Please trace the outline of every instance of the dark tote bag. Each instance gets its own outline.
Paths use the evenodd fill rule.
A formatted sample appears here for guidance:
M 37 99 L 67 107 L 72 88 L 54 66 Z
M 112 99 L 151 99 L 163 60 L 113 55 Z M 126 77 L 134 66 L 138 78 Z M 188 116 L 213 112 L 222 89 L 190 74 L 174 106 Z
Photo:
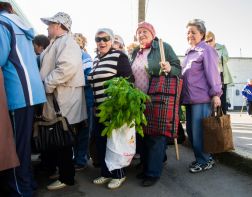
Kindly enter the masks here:
M 158 76 L 151 76 L 149 89 L 148 94 L 151 98 L 150 102 L 146 103 L 146 109 L 145 113 L 148 124 L 144 129 L 145 134 L 154 135 L 164 135 L 168 137 L 177 137 L 177 133 L 179 120 L 179 107 L 180 95 L 182 88 L 183 80 L 180 78 L 175 76 L 163 75 Z
M 66 118 L 67 117 L 63 117 L 60 111 L 58 104 L 54 95 L 53 96 L 53 103 L 56 114 L 56 118 L 50 121 L 48 121 L 44 120 L 42 116 L 36 117 L 33 126 L 33 141 L 35 148 L 36 151 L 41 152 L 41 151 L 54 150 L 60 149 L 64 147 L 73 145 L 74 143 L 74 136 L 71 127 L 68 122 Z
M 233 140 L 232 133 L 231 123 L 230 119 L 230 115 L 224 115 L 220 107 L 217 108 L 217 113 L 212 112 L 211 116 L 203 119 L 202 121 L 203 127 L 203 131 L 204 151 L 210 153 L 219 153 L 234 150 Z

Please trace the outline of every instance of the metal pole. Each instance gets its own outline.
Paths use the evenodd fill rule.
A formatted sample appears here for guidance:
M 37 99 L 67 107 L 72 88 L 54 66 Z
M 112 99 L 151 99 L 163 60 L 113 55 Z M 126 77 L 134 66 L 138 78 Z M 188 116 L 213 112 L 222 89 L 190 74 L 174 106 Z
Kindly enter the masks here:
M 138 23 L 144 21 L 145 21 L 145 5 L 146 1 L 144 0 L 139 0 L 138 4 L 139 2 L 138 13 Z

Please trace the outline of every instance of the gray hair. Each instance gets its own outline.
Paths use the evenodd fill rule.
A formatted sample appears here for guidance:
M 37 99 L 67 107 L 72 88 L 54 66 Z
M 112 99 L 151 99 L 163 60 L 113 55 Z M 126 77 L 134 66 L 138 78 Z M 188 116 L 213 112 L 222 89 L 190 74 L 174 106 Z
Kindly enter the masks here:
M 206 39 L 205 38 L 206 32 L 205 22 L 203 20 L 199 19 L 194 19 L 190 20 L 187 24 L 186 27 L 190 26 L 194 26 L 199 30 L 202 35 L 203 33 L 203 37 L 202 40 Z

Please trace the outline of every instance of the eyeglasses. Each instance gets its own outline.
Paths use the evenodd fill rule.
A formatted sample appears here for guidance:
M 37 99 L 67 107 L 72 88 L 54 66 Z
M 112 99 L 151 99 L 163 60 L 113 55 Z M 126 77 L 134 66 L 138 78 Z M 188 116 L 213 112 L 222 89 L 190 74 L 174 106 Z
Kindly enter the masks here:
M 106 36 L 104 37 L 96 37 L 95 40 L 97 42 L 101 42 L 102 41 L 106 42 L 110 41 L 110 36 Z
M 212 39 L 211 39 L 204 42 L 209 43 L 213 41 L 213 37 Z

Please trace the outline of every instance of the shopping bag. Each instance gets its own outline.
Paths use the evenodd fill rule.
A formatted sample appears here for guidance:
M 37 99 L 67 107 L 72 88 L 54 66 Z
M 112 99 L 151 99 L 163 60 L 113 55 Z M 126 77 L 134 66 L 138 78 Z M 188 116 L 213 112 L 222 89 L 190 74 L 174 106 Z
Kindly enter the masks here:
M 52 120 L 48 121 L 46 120 L 41 116 L 36 117 L 33 126 L 33 143 L 36 151 L 38 152 L 52 150 L 57 150 L 67 146 L 72 146 L 74 143 L 74 134 L 72 130 L 72 128 L 69 124 L 66 118 L 67 117 L 62 116 L 56 99 L 54 95 L 53 94 L 53 99 L 54 109 L 56 113 L 56 117 Z
M 70 127 L 65 117 L 58 117 L 51 121 L 47 121 L 39 118 L 34 122 L 33 129 L 33 141 L 35 148 L 36 151 L 38 152 L 52 150 L 56 150 L 64 147 L 73 145 L 74 143 L 74 136 Z
M 112 136 L 107 138 L 106 152 L 105 159 L 106 164 L 109 171 L 111 171 L 115 169 L 119 169 L 130 165 L 132 159 L 135 154 L 136 150 L 136 134 L 135 127 L 130 128 L 127 124 L 124 124 L 121 128 L 112 130 Z
M 217 113 L 213 112 L 212 113 L 210 117 L 204 118 L 202 122 L 203 126 L 203 135 L 204 151 L 210 153 L 219 153 L 234 150 L 233 140 L 232 133 L 231 123 L 230 119 L 230 115 L 224 115 L 220 107 L 217 108 Z
M 174 76 L 168 76 L 170 75 L 165 76 L 161 75 L 162 76 L 151 76 L 148 94 L 151 98 L 151 101 L 146 103 L 146 109 L 145 114 L 148 124 L 148 125 L 144 127 L 144 133 L 150 135 L 164 135 L 168 137 L 176 138 L 177 134 L 179 119 L 179 107 L 180 95 L 182 88 L 183 81 L 181 78 Z

